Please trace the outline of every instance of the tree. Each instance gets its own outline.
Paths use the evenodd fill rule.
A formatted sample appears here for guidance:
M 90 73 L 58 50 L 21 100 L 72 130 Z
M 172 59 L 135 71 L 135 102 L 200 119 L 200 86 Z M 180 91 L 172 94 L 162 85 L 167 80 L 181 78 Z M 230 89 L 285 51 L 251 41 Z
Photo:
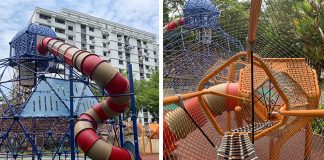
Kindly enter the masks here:
M 313 59 L 311 63 L 317 72 L 319 80 L 322 71 L 324 60 L 324 36 L 322 28 L 324 28 L 324 0 L 310 0 L 308 1 L 299 1 L 295 3 L 294 8 L 295 12 L 298 13 L 299 17 L 294 19 L 294 28 L 296 36 L 303 44 L 303 52 L 310 55 Z
M 158 71 L 152 71 L 149 80 L 135 80 L 135 97 L 137 109 L 140 110 L 145 109 L 152 114 L 153 118 L 153 121 L 158 121 L 159 117 L 159 75 Z

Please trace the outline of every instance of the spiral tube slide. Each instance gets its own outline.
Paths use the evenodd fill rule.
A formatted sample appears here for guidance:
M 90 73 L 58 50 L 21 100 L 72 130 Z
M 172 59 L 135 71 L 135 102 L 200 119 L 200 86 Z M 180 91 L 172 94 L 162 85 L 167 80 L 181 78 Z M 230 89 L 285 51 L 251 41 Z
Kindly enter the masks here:
M 165 33 L 173 30 L 180 26 L 184 25 L 185 23 L 185 21 L 183 17 L 176 19 L 172 21 L 164 26 L 163 31 Z
M 163 136 L 164 150 L 168 150 L 164 154 L 169 154 L 167 153 L 175 149 L 174 144 L 181 139 L 185 138 L 189 134 L 194 131 L 196 127 L 186 112 L 182 108 L 178 108 L 173 111 L 168 112 L 164 118 L 163 125 L 163 129 L 164 134 Z M 234 111 L 238 104 L 237 100 L 232 99 L 219 96 L 215 95 L 208 94 L 203 96 L 204 101 L 208 106 L 211 111 L 214 115 L 219 115 L 226 111 Z M 197 124 L 201 127 L 207 122 L 204 112 L 200 106 L 197 96 L 196 98 L 189 99 L 183 102 L 185 108 L 193 119 L 195 120 Z M 216 92 L 228 94 L 234 96 L 238 96 L 238 83 L 225 83 L 216 85 L 207 89 Z
M 129 81 L 121 75 L 113 66 L 106 61 L 101 59 L 98 55 L 85 51 L 79 49 L 56 39 L 46 37 L 37 44 L 37 49 L 41 55 L 46 55 L 49 51 L 60 58 L 64 60 L 67 64 L 71 65 L 79 71 L 93 79 L 98 85 L 102 87 L 111 95 L 117 95 L 117 96 L 109 97 L 104 101 L 93 106 L 86 112 L 81 114 L 80 119 L 75 125 L 74 131 L 75 133 L 75 139 L 77 143 L 87 156 L 88 155 L 91 159 L 98 160 L 133 160 L 134 156 L 131 152 L 125 149 L 114 146 L 105 142 L 97 136 L 96 132 L 97 126 L 97 122 L 101 122 L 113 117 L 123 112 L 128 108 L 130 101 L 130 96 L 118 96 L 122 94 L 125 95 L 129 94 Z

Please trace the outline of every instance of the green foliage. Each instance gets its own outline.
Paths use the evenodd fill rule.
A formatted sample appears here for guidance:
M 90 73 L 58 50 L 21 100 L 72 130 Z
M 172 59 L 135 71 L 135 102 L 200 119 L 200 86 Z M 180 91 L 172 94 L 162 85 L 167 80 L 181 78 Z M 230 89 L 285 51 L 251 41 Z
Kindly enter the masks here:
M 179 17 L 180 10 L 182 10 L 182 9 L 183 4 L 184 6 L 185 0 L 163 0 L 163 24 L 167 24 L 168 23 L 177 17 Z
M 316 133 L 324 136 L 324 118 L 314 118 L 314 120 L 312 122 L 312 126 L 313 132 L 314 132 Z M 324 109 L 324 104 L 321 104 L 319 108 L 320 109 Z
M 138 110 L 146 109 L 147 110 L 153 115 L 153 121 L 158 121 L 159 115 L 159 75 L 158 71 L 152 71 L 149 80 L 135 80 L 134 86 L 135 88 L 135 97 L 137 109 Z
M 299 16 L 295 18 L 293 22 L 294 26 L 294 30 L 296 35 L 301 42 L 303 42 L 303 52 L 312 56 L 313 59 L 312 64 L 316 70 L 318 74 L 319 79 L 323 66 L 324 60 L 324 37 L 322 29 L 324 28 L 324 6 L 321 7 L 321 5 L 324 1 L 322 0 L 307 1 L 303 1 L 299 0 L 299 1 L 294 3 L 293 8 L 294 10 Z

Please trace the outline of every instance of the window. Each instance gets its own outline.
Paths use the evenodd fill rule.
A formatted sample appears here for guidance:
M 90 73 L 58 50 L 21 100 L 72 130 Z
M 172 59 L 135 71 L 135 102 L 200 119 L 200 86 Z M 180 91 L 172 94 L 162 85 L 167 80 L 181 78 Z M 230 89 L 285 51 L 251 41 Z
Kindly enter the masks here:
M 148 58 L 146 56 L 145 61 L 148 61 Z
M 126 56 L 129 57 L 130 55 L 130 53 L 126 53 Z
M 65 24 L 65 21 L 61 19 L 55 18 L 55 21 L 56 23 Z
M 107 39 L 107 36 L 105 35 L 102 36 L 103 39 Z
M 158 70 L 158 67 L 155 67 L 155 70 Z
M 118 52 L 118 55 L 121 56 L 122 56 L 122 52 Z
M 143 64 L 139 64 L 139 68 L 142 69 L 143 68 Z
M 123 43 L 118 43 L 119 50 L 120 48 L 121 50 L 122 44 Z
M 155 54 L 153 55 L 156 55 L 156 51 L 152 52 Z
M 148 118 L 144 118 L 144 122 L 147 123 L 148 123 Z
M 122 65 L 123 65 L 123 61 L 119 60 L 119 64 Z
M 149 66 L 146 66 L 147 71 L 149 68 Z
M 39 13 L 39 18 L 42 19 L 48 20 L 52 18 L 51 17 L 46 15 L 40 14 Z
M 68 36 L 68 40 L 69 40 L 73 41 L 73 36 Z
M 144 45 L 147 45 L 147 42 L 143 42 Z
M 147 109 L 143 109 L 143 112 L 147 112 Z
M 105 50 L 103 53 L 104 56 L 107 56 L 107 52 Z
M 103 47 L 107 47 L 107 43 L 103 43 Z
M 93 36 L 89 36 L 90 41 L 91 40 L 94 40 L 94 37 Z
M 148 52 L 145 48 L 144 51 L 144 53 L 147 53 Z
M 95 46 L 90 45 L 90 50 L 94 50 L 95 48 Z
M 55 32 L 65 34 L 65 30 L 64 29 L 56 28 L 55 27 Z
M 81 29 L 86 29 L 86 25 L 82 24 L 81 25 Z
M 72 26 L 68 26 L 68 30 L 73 31 L 73 27 Z
M 143 77 L 145 75 L 142 73 L 140 73 L 140 76 Z
M 149 78 L 150 76 L 150 74 L 146 74 L 146 77 Z
M 89 27 L 89 31 L 94 32 L 94 28 L 93 27 Z
M 86 44 L 81 44 L 82 47 L 86 47 Z
M 121 39 L 121 35 L 117 35 L 118 40 L 120 37 Z
M 157 62 L 157 59 L 154 59 L 155 62 Z

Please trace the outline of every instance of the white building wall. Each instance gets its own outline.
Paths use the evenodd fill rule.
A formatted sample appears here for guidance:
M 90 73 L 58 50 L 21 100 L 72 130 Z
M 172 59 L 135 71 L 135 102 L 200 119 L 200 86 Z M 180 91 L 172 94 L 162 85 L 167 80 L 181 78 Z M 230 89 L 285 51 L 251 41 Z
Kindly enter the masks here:
M 40 8 L 36 8 L 30 20 L 30 23 L 36 23 L 47 26 L 54 30 L 59 38 L 72 45 L 85 50 L 91 51 L 90 46 L 94 48 L 93 52 L 104 57 L 111 62 L 112 65 L 121 71 L 126 70 L 128 62 L 133 65 L 133 74 L 135 79 L 146 79 L 149 77 L 151 69 L 158 69 L 158 46 L 155 41 L 155 35 L 144 31 L 133 28 L 95 17 L 81 13 L 66 9 L 63 9 L 59 12 L 55 12 Z M 130 51 L 128 56 L 126 55 L 125 44 L 125 40 L 124 36 L 130 36 L 129 45 L 133 47 Z M 64 21 L 64 24 L 58 23 L 55 20 L 56 18 Z M 65 33 L 58 33 L 56 29 L 63 29 Z M 40 18 L 40 15 L 44 15 L 49 17 L 48 19 Z M 86 26 L 85 30 L 81 28 L 81 24 Z M 90 37 L 94 37 L 94 42 L 90 41 Z M 68 28 L 69 26 L 73 27 L 72 32 Z M 139 46 L 142 53 L 142 55 L 138 52 Z M 107 35 L 107 39 L 103 39 L 103 35 Z M 73 40 L 69 40 L 69 36 L 73 36 Z M 140 46 L 137 45 L 139 39 L 141 41 Z M 85 34 L 85 40 L 81 37 Z M 143 65 L 143 69 L 140 69 L 140 65 Z M 93 31 L 89 30 L 93 27 Z M 120 38 L 116 37 L 120 34 Z M 147 45 L 143 45 L 145 41 Z M 104 43 L 106 43 L 106 47 L 104 47 Z M 156 55 L 152 54 L 156 51 Z M 147 54 L 143 52 L 146 50 Z M 106 55 L 103 55 L 105 51 Z M 119 54 L 121 51 L 121 57 Z M 118 46 L 120 43 L 121 47 Z

